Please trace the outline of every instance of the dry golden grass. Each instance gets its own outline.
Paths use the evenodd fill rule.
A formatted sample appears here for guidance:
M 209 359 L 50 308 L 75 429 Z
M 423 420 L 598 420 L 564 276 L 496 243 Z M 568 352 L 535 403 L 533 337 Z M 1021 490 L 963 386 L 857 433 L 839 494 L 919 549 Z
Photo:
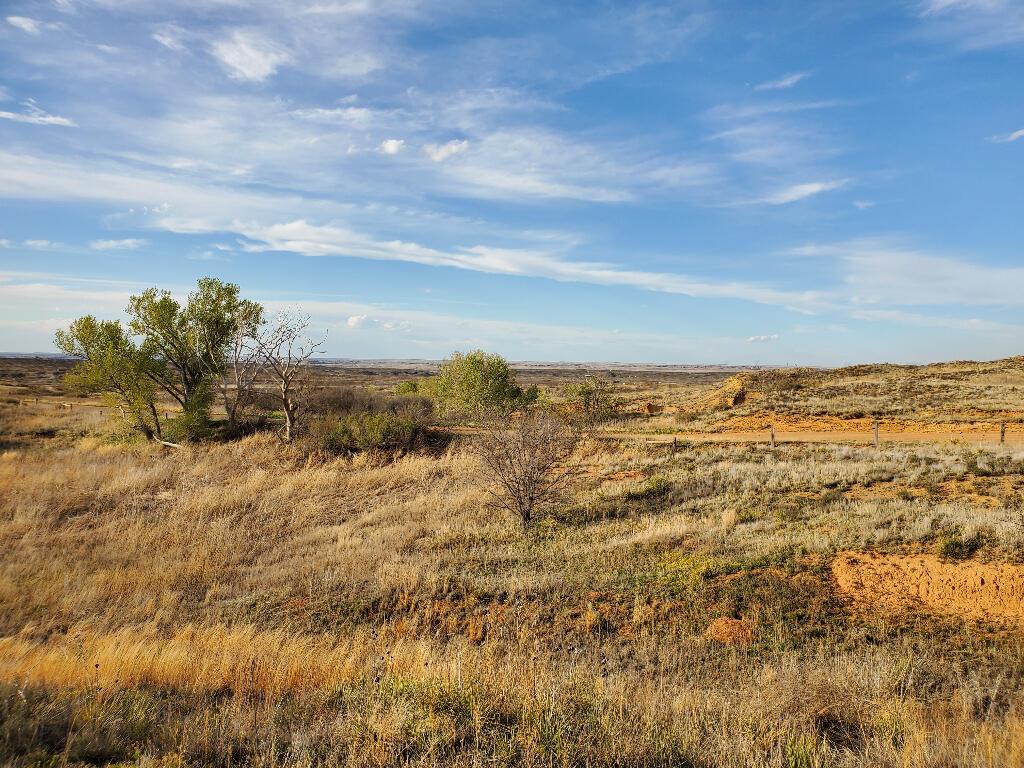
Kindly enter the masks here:
M 897 616 L 853 610 L 836 592 L 829 565 L 836 551 L 931 551 L 957 538 L 974 543 L 974 561 L 1020 561 L 1023 531 L 1013 509 L 1024 483 L 1024 452 L 946 446 L 712 445 L 682 447 L 591 440 L 580 447 L 581 479 L 524 537 L 517 521 L 491 509 L 474 458 L 456 443 L 440 455 L 344 459 L 311 458 L 268 434 L 170 451 L 130 441 L 90 409 L 33 405 L 0 404 L 0 760 L 6 764 L 266 765 L 781 766 L 995 766 L 1024 764 L 1024 651 L 1018 634 L 918 612 Z M 753 630 L 753 645 L 733 648 L 704 636 L 709 623 L 739 617 Z

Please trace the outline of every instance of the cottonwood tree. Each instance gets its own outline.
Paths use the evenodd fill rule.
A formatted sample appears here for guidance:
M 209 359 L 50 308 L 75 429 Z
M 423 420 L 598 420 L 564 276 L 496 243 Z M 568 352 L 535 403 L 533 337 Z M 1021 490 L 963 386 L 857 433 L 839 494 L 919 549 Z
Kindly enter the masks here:
M 497 505 L 518 516 L 525 531 L 539 506 L 554 501 L 571 475 L 571 468 L 565 465 L 574 451 L 578 440 L 576 433 L 560 418 L 551 412 L 540 409 L 531 409 L 525 413 L 508 419 L 492 419 L 471 442 L 491 483 L 489 491 Z
M 312 356 L 319 353 L 327 338 L 314 342 L 305 334 L 311 324 L 309 316 L 296 311 L 280 312 L 273 321 L 269 329 L 258 340 L 260 352 L 268 372 L 276 383 L 276 394 L 285 416 L 285 439 L 290 442 L 295 438 L 304 407 L 302 395 L 307 381 Z
M 239 298 L 239 286 L 213 278 L 201 278 L 183 307 L 168 291 L 152 288 L 139 295 L 131 297 L 128 309 L 130 331 L 143 338 L 143 348 L 166 363 L 152 376 L 155 383 L 181 405 L 191 432 L 197 431 L 206 422 L 212 397 L 210 389 L 211 375 L 222 372 L 227 349 L 235 335 L 241 317 L 247 317 L 258 311 L 258 305 Z
M 70 388 L 84 393 L 101 394 L 109 404 L 120 409 L 133 425 L 150 439 L 162 440 L 162 430 L 156 403 L 156 382 L 163 374 L 163 363 L 144 345 L 137 345 L 118 321 L 99 321 L 94 316 L 88 315 L 75 320 L 67 330 L 57 330 L 55 338 L 56 344 L 64 353 L 82 359 L 64 378 Z

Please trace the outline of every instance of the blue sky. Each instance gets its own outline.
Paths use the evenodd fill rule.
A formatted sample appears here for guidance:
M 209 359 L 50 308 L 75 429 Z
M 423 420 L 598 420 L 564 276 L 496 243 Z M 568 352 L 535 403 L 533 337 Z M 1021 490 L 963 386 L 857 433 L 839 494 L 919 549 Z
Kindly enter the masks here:
M 220 1 L 178 0 L 4 0 L 0 10 L 0 351 L 52 351 L 52 331 L 84 312 L 119 317 L 130 294 L 153 284 L 183 293 L 202 274 L 231 280 L 272 309 L 299 304 L 328 335 L 328 354 L 344 357 L 441 357 L 456 349 L 483 347 L 513 359 L 807 364 L 1001 357 L 1024 352 L 1024 3 L 1011 0 L 910 0 L 906 2 L 646 3 L 369 0 Z

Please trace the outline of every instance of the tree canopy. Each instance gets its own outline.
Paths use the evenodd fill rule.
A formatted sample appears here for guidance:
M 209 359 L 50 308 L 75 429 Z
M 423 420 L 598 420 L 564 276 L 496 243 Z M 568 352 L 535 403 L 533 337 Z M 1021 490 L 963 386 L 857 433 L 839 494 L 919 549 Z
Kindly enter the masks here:
M 162 435 L 155 398 L 159 389 L 171 397 L 183 408 L 178 423 L 185 436 L 195 436 L 206 427 L 212 398 L 211 381 L 223 373 L 230 349 L 241 335 L 254 335 L 263 321 L 263 309 L 259 304 L 240 298 L 238 285 L 208 277 L 200 279 L 183 306 L 170 292 L 153 288 L 131 297 L 127 311 L 129 321 L 127 329 L 116 321 L 100 321 L 90 315 L 75 320 L 68 329 L 56 332 L 56 344 L 61 350 L 83 360 L 68 376 L 69 385 L 81 391 L 106 393 L 131 415 L 138 427 L 151 437 Z
M 537 391 L 534 386 L 525 391 L 517 384 L 515 374 L 505 359 L 498 355 L 476 350 L 466 354 L 455 352 L 441 364 L 439 373 L 425 384 L 426 392 L 433 396 L 442 412 L 449 413 L 481 413 L 512 409 L 537 400 Z
M 155 383 L 164 375 L 163 362 L 133 340 L 118 321 L 100 321 L 90 314 L 73 321 L 68 329 L 56 331 L 56 345 L 67 354 L 83 359 L 67 376 L 66 381 L 71 389 L 86 393 L 102 393 L 114 405 L 123 409 L 138 428 L 151 438 L 161 436 L 161 427 L 155 403 Z
M 168 291 L 152 288 L 130 298 L 128 310 L 130 331 L 143 338 L 142 348 L 155 358 L 165 362 L 154 379 L 160 388 L 177 401 L 187 415 L 201 419 L 211 405 L 210 378 L 223 370 L 226 352 L 241 323 L 255 329 L 262 320 L 262 307 L 252 301 L 239 299 L 239 286 L 213 278 L 201 278 L 183 307 Z

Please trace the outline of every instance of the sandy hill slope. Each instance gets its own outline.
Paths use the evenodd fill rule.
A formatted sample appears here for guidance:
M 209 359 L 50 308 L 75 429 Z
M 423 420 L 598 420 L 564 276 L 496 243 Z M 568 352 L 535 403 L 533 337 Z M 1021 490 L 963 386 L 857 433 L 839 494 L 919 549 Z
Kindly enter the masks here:
M 791 368 L 739 373 L 679 406 L 692 421 L 723 429 L 759 429 L 770 423 L 807 429 L 862 427 L 877 417 L 890 427 L 903 425 L 917 429 L 933 425 L 990 425 L 1003 421 L 1016 424 L 1024 420 L 1024 356 L 988 362 L 952 362 L 918 366 L 883 364 L 854 366 L 836 369 Z

